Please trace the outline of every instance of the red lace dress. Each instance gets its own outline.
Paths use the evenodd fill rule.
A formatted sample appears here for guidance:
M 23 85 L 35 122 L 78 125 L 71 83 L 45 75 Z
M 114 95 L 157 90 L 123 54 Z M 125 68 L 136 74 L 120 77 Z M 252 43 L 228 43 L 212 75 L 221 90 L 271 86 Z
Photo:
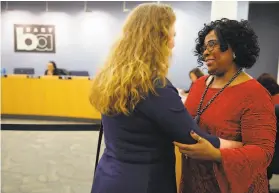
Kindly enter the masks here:
M 256 80 L 253 79 L 243 83 L 226 88 L 214 101 L 201 116 L 199 126 L 204 130 L 221 138 L 230 140 L 241 141 L 245 144 L 242 148 L 232 149 L 221 149 L 222 160 L 222 164 L 209 161 L 196 160 L 182 156 L 182 173 L 179 193 L 184 193 L 268 193 L 268 185 L 266 169 L 272 159 L 274 148 L 276 132 L 276 120 L 274 110 L 274 106 L 271 101 L 271 97 L 267 92 Z M 202 95 L 206 86 L 206 77 L 202 77 L 192 87 L 185 105 L 188 110 L 194 118 Z M 219 89 L 209 88 L 202 107 L 214 96 Z

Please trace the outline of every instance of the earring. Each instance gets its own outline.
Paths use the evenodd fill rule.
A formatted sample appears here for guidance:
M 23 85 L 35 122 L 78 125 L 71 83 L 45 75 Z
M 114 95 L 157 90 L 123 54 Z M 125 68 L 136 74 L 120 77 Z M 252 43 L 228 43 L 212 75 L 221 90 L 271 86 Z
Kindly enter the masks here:
M 233 53 L 233 59 L 237 58 L 236 57 L 235 53 Z

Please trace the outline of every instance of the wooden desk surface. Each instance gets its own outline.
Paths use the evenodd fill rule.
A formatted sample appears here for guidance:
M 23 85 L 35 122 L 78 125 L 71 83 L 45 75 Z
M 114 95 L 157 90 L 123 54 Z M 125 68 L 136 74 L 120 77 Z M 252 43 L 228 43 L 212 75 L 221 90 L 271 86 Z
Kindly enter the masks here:
M 7 77 L 2 77 L 1 80 L 2 85 L 1 89 L 2 105 L 1 114 L 16 115 L 30 115 L 51 116 L 96 119 L 100 119 L 100 113 L 92 107 L 89 101 L 89 97 L 91 86 L 91 81 L 86 78 L 74 78 L 71 80 L 64 80 L 57 77 L 28 78 L 25 76 L 9 76 Z

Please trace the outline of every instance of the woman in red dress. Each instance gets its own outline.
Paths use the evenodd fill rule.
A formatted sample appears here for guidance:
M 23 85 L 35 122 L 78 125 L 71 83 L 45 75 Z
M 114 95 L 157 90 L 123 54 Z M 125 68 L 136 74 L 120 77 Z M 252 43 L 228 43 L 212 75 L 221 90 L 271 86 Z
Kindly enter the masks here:
M 189 93 L 185 106 L 189 112 L 199 124 L 200 128 L 209 133 L 228 140 L 242 141 L 243 147 L 231 149 L 217 149 L 204 139 L 199 140 L 195 145 L 186 145 L 175 143 L 183 154 L 182 163 L 182 173 L 180 189 L 180 193 L 268 193 L 268 184 L 266 170 L 272 159 L 274 151 L 274 145 L 276 133 L 276 120 L 273 106 L 269 93 L 254 79 L 242 70 L 244 68 L 251 68 L 255 63 L 259 53 L 259 47 L 257 37 L 246 21 L 239 22 L 234 20 L 224 19 L 212 22 L 204 27 L 198 34 L 196 49 L 196 53 L 199 62 L 204 61 L 207 65 L 210 76 L 203 77 L 196 81 Z M 194 139 L 198 139 L 198 135 L 193 135 Z

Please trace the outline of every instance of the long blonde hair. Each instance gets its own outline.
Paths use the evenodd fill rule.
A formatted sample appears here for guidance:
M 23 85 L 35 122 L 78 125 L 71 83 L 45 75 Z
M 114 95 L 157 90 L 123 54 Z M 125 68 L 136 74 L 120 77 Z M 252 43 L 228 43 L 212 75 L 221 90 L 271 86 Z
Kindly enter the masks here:
M 123 28 L 122 34 L 112 50 L 103 68 L 93 80 L 92 92 L 90 96 L 90 103 L 101 113 L 107 115 L 113 115 L 122 113 L 128 116 L 133 111 L 138 102 L 146 96 L 150 91 L 155 95 L 155 82 L 160 80 L 165 87 L 166 83 L 165 78 L 167 74 L 169 66 L 169 58 L 171 51 L 168 46 L 169 38 L 169 30 L 174 23 L 176 18 L 172 8 L 168 5 L 152 3 L 144 3 L 135 8 L 128 17 Z

